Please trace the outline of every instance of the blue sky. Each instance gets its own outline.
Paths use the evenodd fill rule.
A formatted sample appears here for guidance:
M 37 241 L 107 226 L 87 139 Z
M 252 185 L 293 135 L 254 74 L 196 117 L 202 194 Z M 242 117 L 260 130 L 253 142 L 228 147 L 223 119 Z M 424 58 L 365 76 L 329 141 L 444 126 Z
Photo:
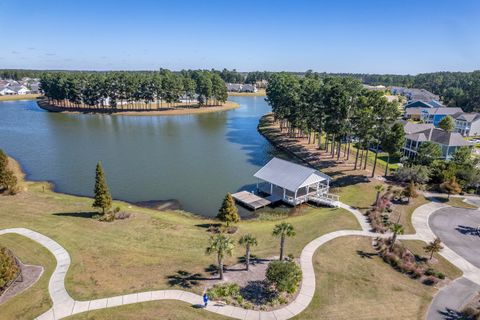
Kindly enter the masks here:
M 311 1 L 302 0 L 222 1 L 192 1 L 66 0 L 17 1 L 0 0 L 0 68 L 71 69 L 111 70 L 146 69 L 151 70 L 163 67 L 176 70 L 184 68 L 234 68 L 241 70 L 304 71 L 308 69 L 323 72 L 410 73 L 441 71 L 470 71 L 480 69 L 480 0 L 419 0 L 385 1 L 373 0 L 355 1 L 351 0 Z

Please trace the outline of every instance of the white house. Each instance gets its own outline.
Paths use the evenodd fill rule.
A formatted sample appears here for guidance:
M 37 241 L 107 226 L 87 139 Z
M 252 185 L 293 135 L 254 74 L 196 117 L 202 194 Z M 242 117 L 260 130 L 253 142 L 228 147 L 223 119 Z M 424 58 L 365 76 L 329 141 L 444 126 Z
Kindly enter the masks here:
M 30 90 L 25 86 L 21 85 L 18 85 L 14 86 L 9 86 L 10 89 L 15 92 L 15 94 L 19 95 L 23 95 L 31 93 L 30 92 Z
M 232 92 L 251 92 L 253 93 L 258 91 L 255 85 L 249 84 L 239 84 L 230 83 L 226 84 L 227 87 L 227 91 Z
M 257 190 L 263 193 L 280 198 L 282 201 L 294 206 L 310 201 L 316 203 L 335 207 L 338 206 L 339 197 L 329 193 L 329 183 L 331 179 L 329 176 L 315 169 L 307 167 L 276 158 L 274 158 L 253 175 L 260 181 L 257 184 Z
M 5 87 L 0 87 L 0 94 L 1 96 L 8 95 L 14 95 L 16 94 L 15 91 L 11 90 L 8 86 L 3 86 Z
M 462 113 L 464 112 L 456 114 L 454 117 L 455 119 L 455 131 L 466 137 L 480 136 L 480 113 Z

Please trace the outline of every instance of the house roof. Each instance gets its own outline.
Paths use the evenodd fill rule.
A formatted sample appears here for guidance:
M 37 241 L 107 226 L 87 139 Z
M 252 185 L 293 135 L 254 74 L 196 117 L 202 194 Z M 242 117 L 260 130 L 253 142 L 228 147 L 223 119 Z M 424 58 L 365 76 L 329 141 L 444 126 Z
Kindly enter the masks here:
M 429 129 L 433 129 L 434 127 L 435 126 L 431 123 L 415 123 L 407 121 L 403 121 L 404 129 L 405 133 L 407 134 L 411 134 L 423 131 Z
M 408 139 L 421 142 L 426 141 L 431 141 L 435 143 L 442 144 L 448 146 L 470 146 L 469 142 L 464 139 L 460 133 L 454 132 L 448 132 L 438 128 L 429 128 L 431 129 L 424 130 L 420 132 L 409 134 L 405 137 Z
M 315 169 L 300 165 L 277 158 L 273 158 L 263 167 L 254 174 L 255 177 L 291 191 L 295 191 L 302 187 L 327 180 L 332 180 L 329 176 Z
M 406 115 L 419 115 L 425 113 L 429 114 L 430 115 L 453 115 L 459 113 L 463 113 L 463 110 L 460 108 L 443 107 L 435 108 L 426 108 L 417 107 L 413 108 L 409 108 L 405 110 Z
M 480 114 L 478 113 L 459 113 L 454 116 L 457 120 L 464 120 L 467 122 L 472 122 L 476 121 L 480 119 Z

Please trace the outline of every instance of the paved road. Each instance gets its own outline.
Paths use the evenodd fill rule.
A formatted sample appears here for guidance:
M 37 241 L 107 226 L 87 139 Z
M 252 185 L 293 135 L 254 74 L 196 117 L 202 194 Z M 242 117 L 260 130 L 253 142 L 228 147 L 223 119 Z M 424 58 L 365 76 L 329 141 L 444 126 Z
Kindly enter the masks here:
M 480 289 L 480 285 L 477 284 L 465 278 L 459 278 L 447 287 L 445 287 L 439 291 L 433 300 L 429 308 L 427 315 L 427 320 L 436 320 L 459 319 L 460 314 L 459 312 L 462 308 Z
M 480 226 L 480 210 L 447 207 L 439 210 L 429 218 L 429 224 L 432 230 L 442 241 L 446 245 L 451 249 L 477 267 L 480 268 L 480 237 L 477 231 L 477 227 Z

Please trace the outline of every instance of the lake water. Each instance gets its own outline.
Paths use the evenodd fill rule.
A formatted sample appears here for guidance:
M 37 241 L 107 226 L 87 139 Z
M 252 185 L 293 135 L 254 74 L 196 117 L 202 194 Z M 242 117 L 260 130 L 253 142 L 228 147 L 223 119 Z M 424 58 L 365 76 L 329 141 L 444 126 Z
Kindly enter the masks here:
M 256 180 L 252 175 L 275 155 L 279 155 L 275 148 L 258 133 L 256 128 L 260 117 L 270 110 L 263 97 L 231 97 L 230 99 L 240 104 L 240 108 L 224 112 L 206 114 L 175 116 L 117 116 L 49 113 L 39 108 L 34 101 L 0 102 L 0 147 L 20 161 L 30 180 L 47 180 L 55 183 L 55 190 L 71 194 L 92 196 L 93 191 L 95 166 L 98 160 L 102 162 L 113 198 L 132 202 L 177 199 L 184 210 L 208 216 L 215 216 L 226 192 L 235 192 L 241 189 L 253 189 Z

